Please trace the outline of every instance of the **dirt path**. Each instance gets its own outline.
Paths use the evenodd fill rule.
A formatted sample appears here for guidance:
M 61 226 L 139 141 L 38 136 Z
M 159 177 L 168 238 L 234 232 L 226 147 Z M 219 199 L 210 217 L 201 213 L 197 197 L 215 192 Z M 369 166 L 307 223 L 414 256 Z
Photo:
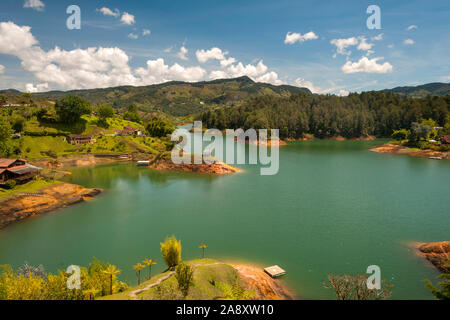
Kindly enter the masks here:
M 169 272 L 168 274 L 161 278 L 156 281 L 156 282 L 145 287 L 144 288 L 135 290 L 129 293 L 130 299 L 131 297 L 134 301 L 135 300 L 137 299 L 137 295 L 154 287 L 160 284 L 164 281 L 171 277 L 175 272 L 171 271 L 173 272 Z

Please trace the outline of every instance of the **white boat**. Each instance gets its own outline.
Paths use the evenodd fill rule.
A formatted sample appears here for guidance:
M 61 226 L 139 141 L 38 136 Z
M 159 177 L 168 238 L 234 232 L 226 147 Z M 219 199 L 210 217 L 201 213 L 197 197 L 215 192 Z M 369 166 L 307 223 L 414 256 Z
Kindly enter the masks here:
M 143 160 L 141 161 L 137 161 L 137 165 L 140 166 L 148 166 L 150 163 L 151 162 L 147 160 Z

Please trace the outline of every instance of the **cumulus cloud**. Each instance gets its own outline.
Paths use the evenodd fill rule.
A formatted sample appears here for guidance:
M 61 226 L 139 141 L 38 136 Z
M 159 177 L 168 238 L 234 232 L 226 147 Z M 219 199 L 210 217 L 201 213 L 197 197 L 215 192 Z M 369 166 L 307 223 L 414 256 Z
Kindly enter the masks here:
M 402 42 L 406 45 L 413 45 L 415 43 L 414 40 L 410 39 L 407 39 Z
M 208 61 L 209 60 L 214 60 L 212 59 L 219 60 L 226 60 L 225 55 L 229 53 L 227 52 L 223 52 L 220 48 L 214 47 L 208 50 L 201 49 L 196 51 L 196 55 L 197 59 L 200 63 L 204 63 Z
M 5 67 L 2 65 L 0 65 L 0 74 L 3 74 L 5 70 Z
M 348 47 L 357 45 L 359 40 L 355 37 L 351 37 L 349 38 L 337 39 L 333 39 L 329 42 L 334 45 L 335 45 L 337 50 L 335 56 L 334 54 L 334 58 L 337 54 L 346 55 L 350 55 L 351 52 L 346 50 Z
M 138 35 L 134 33 L 130 33 L 129 35 L 128 33 L 128 38 L 133 39 L 138 39 L 139 36 Z
M 164 60 L 160 58 L 156 60 L 151 60 L 147 61 L 147 68 L 137 68 L 136 73 L 141 79 L 144 84 L 151 84 L 169 81 L 172 80 L 177 80 L 191 82 L 198 81 L 204 78 L 206 72 L 203 68 L 199 67 L 184 67 L 176 63 L 171 66 L 165 64 Z
M 411 25 L 407 27 L 407 29 L 408 31 L 413 30 L 418 28 L 418 26 L 416 25 Z
M 183 60 L 188 60 L 188 57 L 186 56 L 188 52 L 188 49 L 183 46 L 180 49 L 180 50 L 177 54 L 178 57 Z
M 340 96 L 345 97 L 343 96 L 347 96 L 349 95 L 349 91 L 341 89 L 337 95 Z
M 322 91 L 323 90 L 319 87 L 314 86 L 314 84 L 310 81 L 306 80 L 302 78 L 298 78 L 295 80 L 295 84 L 300 87 L 304 87 L 308 89 L 313 93 L 321 93 Z
M 360 40 L 359 45 L 357 47 L 358 50 L 367 51 L 369 51 L 370 53 L 373 51 L 370 51 L 373 46 L 373 44 L 372 43 L 368 43 L 365 37 L 361 37 Z
M 247 76 L 257 82 L 263 82 L 270 83 L 276 85 L 280 85 L 284 83 L 283 81 L 278 78 L 278 74 L 273 71 L 268 72 L 268 68 L 261 59 L 256 65 L 250 64 L 245 65 L 241 62 L 231 65 L 226 68 L 222 70 L 216 70 L 210 73 L 210 79 L 225 78 L 232 78 L 244 76 Z
M 116 9 L 113 11 L 110 9 L 106 7 L 102 7 L 101 9 L 97 9 L 97 11 L 101 12 L 104 15 L 108 16 L 112 16 L 116 18 L 120 16 L 120 11 L 117 9 Z
M 45 4 L 40 0 L 26 0 L 23 6 L 25 8 L 30 8 L 39 11 L 43 11 L 45 7 Z
M 383 35 L 385 34 L 382 33 L 378 35 L 371 38 L 373 42 L 374 41 L 379 41 L 383 39 Z
M 376 62 L 384 58 L 380 57 L 370 59 L 366 57 L 362 57 L 359 61 L 355 62 L 347 61 L 342 67 L 342 71 L 345 73 L 357 73 L 361 72 L 370 73 L 387 73 L 392 72 L 393 68 L 389 61 L 382 64 L 379 64 Z
M 121 20 L 122 23 L 129 25 L 133 25 L 135 23 L 135 19 L 134 15 L 130 14 L 126 12 L 125 11 L 122 15 Z
M 284 42 L 286 44 L 293 44 L 297 42 L 305 42 L 303 41 L 318 39 L 318 36 L 312 31 L 309 32 L 303 35 L 301 33 L 289 32 L 286 35 Z
M 48 83 L 44 83 L 36 85 L 36 86 L 31 83 L 27 83 L 29 84 L 26 84 L 25 89 L 26 92 L 31 93 L 42 92 L 48 90 L 49 86 L 48 87 Z
M 152 32 L 148 29 L 143 29 L 142 34 L 144 36 L 152 34 L 150 33 Z
M 154 60 L 148 60 L 145 67 L 141 67 L 134 70 L 129 66 L 129 57 L 122 49 L 115 47 L 111 48 L 93 47 L 82 49 L 65 50 L 58 47 L 46 51 L 41 48 L 31 32 L 31 28 L 27 26 L 19 26 L 11 22 L 0 22 L 0 43 L 8 43 L 8 46 L 0 46 L 0 54 L 12 55 L 20 59 L 22 68 L 35 76 L 37 84 L 28 83 L 27 90 L 31 92 L 46 90 L 53 86 L 62 89 L 82 89 L 112 87 L 123 85 L 149 85 L 174 80 L 186 81 L 190 82 L 204 80 L 208 76 L 208 72 L 199 66 L 185 67 L 176 63 L 172 65 L 166 64 L 162 58 Z M 228 78 L 246 75 L 259 82 L 266 82 L 278 85 L 284 83 L 278 77 L 277 73 L 269 70 L 261 59 L 256 65 L 237 63 L 231 58 L 226 58 L 224 53 L 224 59 L 220 61 L 221 70 L 215 70 L 209 74 L 209 78 Z

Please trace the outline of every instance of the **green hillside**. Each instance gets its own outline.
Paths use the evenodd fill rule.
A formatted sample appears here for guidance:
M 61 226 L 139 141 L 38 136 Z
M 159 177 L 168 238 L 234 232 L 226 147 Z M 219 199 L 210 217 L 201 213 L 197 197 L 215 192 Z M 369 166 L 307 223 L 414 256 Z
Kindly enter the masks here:
M 286 85 L 276 86 L 265 83 L 257 83 L 247 77 L 239 77 L 241 78 L 214 80 L 214 81 L 191 83 L 174 81 L 161 84 L 140 87 L 124 86 L 111 88 L 67 91 L 54 91 L 42 93 L 36 93 L 32 96 L 39 98 L 46 98 L 54 101 L 69 95 L 74 95 L 88 100 L 92 105 L 101 104 L 107 104 L 121 110 L 132 104 L 136 104 L 139 110 L 147 112 L 160 111 L 176 116 L 182 116 L 200 112 L 212 106 L 220 106 L 235 105 L 248 98 L 266 95 L 285 97 L 302 92 L 310 93 L 309 89 Z
M 422 85 L 416 86 L 410 86 L 396 87 L 392 89 L 386 89 L 383 91 L 390 91 L 398 94 L 405 95 L 411 98 L 422 98 L 428 95 L 437 96 L 444 96 L 450 93 L 450 83 L 436 83 L 430 83 Z

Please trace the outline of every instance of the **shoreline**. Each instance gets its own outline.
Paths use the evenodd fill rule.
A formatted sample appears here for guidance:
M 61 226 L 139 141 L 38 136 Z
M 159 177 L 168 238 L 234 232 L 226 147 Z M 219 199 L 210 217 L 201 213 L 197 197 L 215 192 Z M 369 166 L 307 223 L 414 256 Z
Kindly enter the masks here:
M 406 147 L 398 145 L 388 143 L 384 144 L 369 149 L 370 151 L 380 153 L 386 153 L 396 155 L 404 155 L 413 157 L 426 158 L 440 158 L 444 160 L 450 160 L 450 152 L 445 152 L 430 150 L 416 150 Z
M 0 230 L 13 223 L 35 216 L 54 211 L 79 203 L 87 201 L 97 196 L 105 190 L 98 188 L 86 188 L 78 185 L 61 182 L 51 186 L 40 189 L 32 193 L 26 194 L 13 195 L 9 198 L 0 201 Z
M 424 242 L 426 243 L 421 242 L 413 243 L 413 247 L 417 250 L 416 252 L 423 258 L 424 258 L 435 268 L 442 273 L 450 273 L 450 268 L 445 264 L 450 258 L 450 241 L 439 241 L 437 242 Z
M 124 154 L 103 155 L 93 154 L 85 154 L 72 157 L 58 159 L 57 171 L 65 175 L 71 173 L 63 171 L 60 169 L 75 167 L 94 167 L 98 165 L 120 163 L 133 163 L 139 160 L 147 160 L 149 155 L 135 154 L 130 155 Z M 201 163 L 203 164 L 175 164 L 168 160 L 160 159 L 157 157 L 150 161 L 149 168 L 160 171 L 190 172 L 204 174 L 222 175 L 243 172 L 237 168 L 222 162 L 211 164 Z M 51 159 L 39 159 L 41 160 L 29 161 L 34 165 L 50 169 L 52 168 Z
M 296 296 L 287 286 L 278 279 L 274 279 L 264 272 L 263 268 L 258 266 L 246 263 L 242 264 L 240 263 L 226 262 L 236 270 L 240 278 L 247 290 L 255 290 L 256 295 L 254 300 L 295 300 Z

